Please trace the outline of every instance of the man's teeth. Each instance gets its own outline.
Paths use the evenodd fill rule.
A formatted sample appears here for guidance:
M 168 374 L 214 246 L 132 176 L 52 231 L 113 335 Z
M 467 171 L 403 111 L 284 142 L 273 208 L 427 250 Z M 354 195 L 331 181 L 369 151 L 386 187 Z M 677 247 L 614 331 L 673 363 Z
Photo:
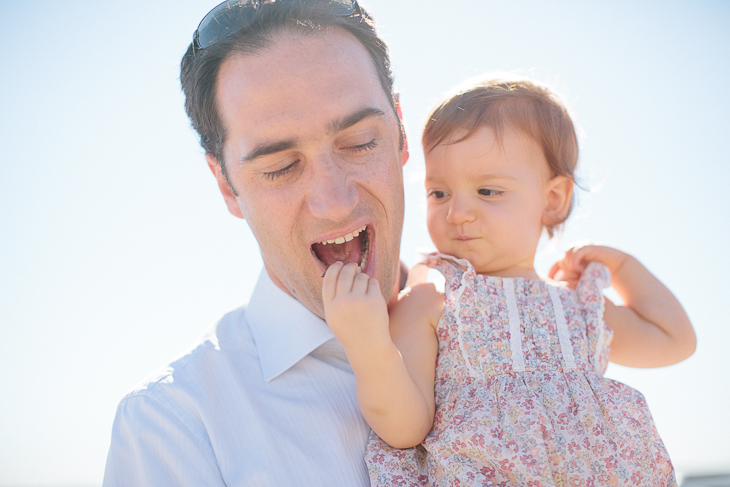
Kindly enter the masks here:
M 332 239 L 320 242 L 320 244 L 324 245 L 329 244 L 341 244 L 351 240 L 359 235 L 359 233 L 365 230 L 367 227 L 366 225 L 361 228 L 354 231 L 346 235 Z

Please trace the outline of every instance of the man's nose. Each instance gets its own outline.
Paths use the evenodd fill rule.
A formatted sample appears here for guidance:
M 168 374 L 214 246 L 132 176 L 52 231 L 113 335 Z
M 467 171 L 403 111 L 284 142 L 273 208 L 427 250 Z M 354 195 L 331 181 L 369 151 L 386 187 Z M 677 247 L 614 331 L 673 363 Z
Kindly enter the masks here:
M 356 173 L 344 162 L 337 161 L 329 155 L 320 157 L 310 162 L 312 174 L 308 187 L 307 205 L 311 215 L 317 218 L 338 222 L 347 219 L 351 214 L 359 202 L 359 192 L 355 183 Z
M 474 221 L 475 217 L 475 213 L 470 203 L 469 198 L 463 196 L 453 195 L 451 200 L 446 218 L 448 223 L 458 225 Z

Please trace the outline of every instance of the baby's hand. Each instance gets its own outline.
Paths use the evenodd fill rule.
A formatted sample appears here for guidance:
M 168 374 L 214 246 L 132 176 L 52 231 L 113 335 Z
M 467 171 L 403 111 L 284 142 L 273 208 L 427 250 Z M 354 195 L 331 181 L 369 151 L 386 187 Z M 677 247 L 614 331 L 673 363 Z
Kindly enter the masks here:
M 361 272 L 356 264 L 352 263 L 345 265 L 341 262 L 336 262 L 329 267 L 324 276 L 322 293 L 326 320 L 332 331 L 345 348 L 348 355 L 384 349 L 392 344 L 389 329 L 389 320 L 386 302 L 381 292 L 378 281 Z
M 615 275 L 618 270 L 621 266 L 630 256 L 626 253 L 610 247 L 600 246 L 589 245 L 578 248 L 572 248 L 567 251 L 565 257 L 560 261 L 555 263 L 550 270 L 549 277 L 556 280 L 568 282 L 568 285 L 571 289 L 575 289 L 585 268 L 590 262 L 595 261 L 602 263 L 608 268 L 612 275 Z
M 563 259 L 552 267 L 549 274 L 551 278 L 567 281 L 571 289 L 575 288 L 585 267 L 593 260 L 605 265 L 611 273 L 611 285 L 624 303 L 618 306 L 606 298 L 603 317 L 606 324 L 613 332 L 609 361 L 631 367 L 658 367 L 674 364 L 692 355 L 696 345 L 696 337 L 688 316 L 675 296 L 635 258 L 619 250 L 602 246 L 586 246 L 569 250 Z

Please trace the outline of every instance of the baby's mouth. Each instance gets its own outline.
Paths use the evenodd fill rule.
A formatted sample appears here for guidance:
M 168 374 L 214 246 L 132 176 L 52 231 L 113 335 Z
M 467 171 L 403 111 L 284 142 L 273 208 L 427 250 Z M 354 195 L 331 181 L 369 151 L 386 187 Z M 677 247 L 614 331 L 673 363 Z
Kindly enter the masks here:
M 365 270 L 369 257 L 370 240 L 367 225 L 348 234 L 334 239 L 320 242 L 312 245 L 312 250 L 317 259 L 323 263 L 325 268 L 338 261 L 345 263 L 354 263 L 358 264 L 361 270 Z

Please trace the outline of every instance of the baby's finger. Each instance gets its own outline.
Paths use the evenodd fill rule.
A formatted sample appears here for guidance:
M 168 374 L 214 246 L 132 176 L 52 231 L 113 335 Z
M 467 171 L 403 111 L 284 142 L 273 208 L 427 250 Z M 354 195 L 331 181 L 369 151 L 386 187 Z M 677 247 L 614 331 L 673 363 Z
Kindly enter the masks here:
M 551 279 L 555 279 L 556 274 L 560 269 L 561 271 L 561 261 L 558 261 L 552 266 L 547 276 Z
M 368 285 L 367 294 L 369 295 L 373 295 L 378 294 L 382 296 L 378 280 L 374 278 L 370 278 L 368 281 Z
M 587 265 L 593 258 L 595 247 L 591 245 L 587 245 L 580 248 L 575 251 L 574 256 L 574 266 L 582 273 Z
M 357 294 L 364 295 L 368 292 L 368 286 L 369 276 L 361 271 L 357 271 L 357 274 L 355 275 L 353 284 L 352 288 L 352 292 Z
M 561 270 L 558 270 L 553 278 L 556 281 L 568 281 L 568 275 L 563 269 L 559 269 Z
M 580 256 L 579 251 L 573 251 L 571 254 L 569 262 L 569 267 L 572 272 L 577 272 L 580 267 Z
M 572 248 L 567 251 L 563 261 L 562 262 L 562 268 L 566 275 L 576 272 L 576 268 L 579 267 L 579 262 L 577 258 L 578 251 L 576 248 Z
M 570 249 L 569 254 L 566 258 L 567 262 L 567 266 L 571 269 L 575 269 L 576 267 L 580 267 L 580 254 L 581 248 L 574 247 Z
M 341 270 L 337 282 L 337 291 L 338 296 L 340 293 L 345 294 L 351 292 L 353 285 L 354 278 L 357 271 L 357 265 L 353 263 L 349 263 L 344 265 Z
M 326 303 L 334 299 L 336 295 L 336 286 L 340 272 L 343 266 L 342 262 L 336 262 L 329 266 L 325 272 L 323 283 L 322 293 L 323 301 Z

